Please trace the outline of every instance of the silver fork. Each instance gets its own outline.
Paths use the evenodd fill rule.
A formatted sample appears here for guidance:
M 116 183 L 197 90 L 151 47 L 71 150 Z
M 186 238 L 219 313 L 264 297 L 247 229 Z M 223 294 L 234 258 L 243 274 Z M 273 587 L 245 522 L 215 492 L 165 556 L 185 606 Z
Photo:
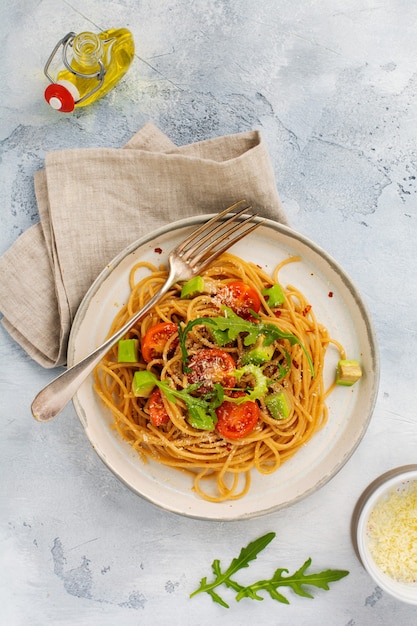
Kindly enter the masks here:
M 126 322 L 124 326 L 111 336 L 105 342 L 86 357 L 76 364 L 69 368 L 40 391 L 33 401 L 31 407 L 34 418 L 41 422 L 49 421 L 58 415 L 72 398 L 83 382 L 105 355 L 163 296 L 176 282 L 188 280 L 202 271 L 223 252 L 261 225 L 262 221 L 254 221 L 255 213 L 243 218 L 243 215 L 252 209 L 242 200 L 229 207 L 198 228 L 186 239 L 170 252 L 168 259 L 169 263 L 169 275 L 164 285 L 149 301 L 145 306 Z

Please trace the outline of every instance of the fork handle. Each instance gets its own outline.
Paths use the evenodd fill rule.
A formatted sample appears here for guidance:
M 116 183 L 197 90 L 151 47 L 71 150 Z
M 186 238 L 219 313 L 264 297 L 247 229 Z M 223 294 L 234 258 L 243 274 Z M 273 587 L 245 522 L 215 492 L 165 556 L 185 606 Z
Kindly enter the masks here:
M 31 406 L 33 416 L 37 421 L 46 422 L 51 420 L 58 415 L 73 397 L 81 385 L 110 349 L 157 303 L 175 282 L 175 276 L 171 273 L 166 282 L 147 304 L 132 317 L 115 333 L 91 353 L 73 366 L 69 368 L 43 388 L 35 397 Z

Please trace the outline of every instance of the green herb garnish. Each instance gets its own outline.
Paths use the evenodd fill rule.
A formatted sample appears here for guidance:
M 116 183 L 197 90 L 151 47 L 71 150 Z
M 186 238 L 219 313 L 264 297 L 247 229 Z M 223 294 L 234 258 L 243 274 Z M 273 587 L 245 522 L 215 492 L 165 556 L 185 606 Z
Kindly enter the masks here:
M 241 398 L 236 398 L 238 404 L 242 401 L 254 401 L 264 397 L 267 393 L 269 380 L 263 373 L 261 367 L 251 364 L 243 366 L 233 372 L 239 381 L 244 374 L 251 374 L 254 378 L 255 384 L 253 388 L 249 390 L 245 397 Z
M 307 574 L 305 573 L 311 564 L 312 560 L 310 557 L 294 574 L 287 576 L 283 575 L 290 570 L 283 568 L 278 568 L 271 579 L 259 581 L 243 588 L 237 593 L 236 600 L 239 601 L 245 597 L 257 600 L 265 599 L 257 594 L 261 591 L 268 592 L 271 598 L 283 603 L 289 604 L 288 599 L 277 591 L 278 587 L 290 587 L 297 595 L 312 599 L 313 595 L 304 589 L 304 586 L 314 586 L 325 590 L 329 590 L 329 583 L 337 581 L 348 575 L 349 572 L 345 570 L 327 570 L 317 573 Z
M 157 376 L 148 370 L 141 370 L 135 372 L 133 379 L 132 388 L 134 394 L 139 397 L 149 397 L 152 390 L 153 386 L 157 386 L 162 391 L 169 401 L 176 403 L 177 399 L 183 400 L 188 410 L 188 421 L 192 427 L 201 430 L 213 430 L 217 421 L 215 409 L 222 404 L 224 397 L 224 391 L 222 386 L 217 383 L 213 385 L 213 389 L 204 395 L 196 397 L 191 394 L 200 387 L 201 383 L 197 383 L 190 385 L 184 389 L 178 390 L 172 388 L 168 381 L 160 381 Z
M 285 604 L 289 604 L 288 599 L 278 591 L 278 587 L 289 587 L 299 596 L 313 598 L 312 594 L 305 590 L 303 586 L 313 586 L 329 591 L 329 583 L 339 580 L 350 573 L 345 570 L 326 570 L 319 573 L 305 574 L 311 563 L 311 557 L 293 574 L 288 576 L 284 575 L 289 570 L 282 568 L 277 569 L 271 579 L 261 580 L 245 587 L 231 578 L 240 570 L 249 566 L 250 562 L 256 559 L 258 554 L 274 539 L 275 533 L 271 532 L 250 543 L 246 547 L 241 549 L 239 556 L 233 559 L 227 569 L 223 573 L 219 560 L 213 560 L 212 567 L 215 579 L 208 584 L 207 577 L 201 579 L 199 588 L 192 592 L 190 598 L 200 593 L 205 592 L 211 596 L 212 600 L 226 608 L 230 608 L 223 598 L 214 590 L 222 584 L 236 592 L 235 600 L 239 601 L 245 597 L 255 600 L 264 600 L 259 592 L 263 591 L 268 592 L 271 598 Z
M 193 592 L 190 596 L 191 598 L 201 592 L 206 592 L 212 597 L 213 601 L 218 603 L 229 609 L 229 605 L 213 590 L 217 587 L 223 584 L 239 593 L 245 588 L 230 578 L 238 571 L 249 566 L 250 561 L 255 560 L 259 552 L 263 550 L 275 537 L 275 533 L 272 532 L 265 535 L 253 542 L 249 543 L 247 547 L 241 549 L 239 556 L 233 559 L 227 569 L 223 572 L 221 571 L 220 560 L 214 560 L 212 564 L 212 568 L 215 578 L 213 582 L 207 584 L 207 577 L 202 578 L 200 582 L 200 587 Z
M 291 333 L 280 330 L 276 325 L 259 321 L 255 323 L 244 319 L 235 314 L 233 310 L 228 307 L 224 307 L 225 317 L 202 317 L 190 321 L 183 327 L 179 326 L 179 338 L 182 354 L 183 363 L 186 367 L 188 360 L 188 355 L 185 343 L 187 334 L 194 326 L 203 325 L 210 327 L 217 343 L 222 346 L 236 340 L 239 334 L 244 333 L 245 335 L 243 342 L 245 346 L 253 345 L 257 341 L 258 337 L 263 335 L 263 342 L 264 346 L 269 346 L 275 341 L 282 339 L 289 341 L 291 345 L 297 344 L 300 345 L 307 359 L 313 376 L 314 376 L 314 368 L 311 357 L 302 343 L 296 336 Z

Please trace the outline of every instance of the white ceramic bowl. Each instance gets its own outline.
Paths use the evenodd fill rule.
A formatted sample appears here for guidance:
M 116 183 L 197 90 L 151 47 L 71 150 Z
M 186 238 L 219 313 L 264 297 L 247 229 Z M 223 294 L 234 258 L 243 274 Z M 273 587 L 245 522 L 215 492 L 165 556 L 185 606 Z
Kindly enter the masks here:
M 417 604 L 417 574 L 415 582 L 401 582 L 388 575 L 376 562 L 372 554 L 371 543 L 372 528 L 370 522 L 370 516 L 376 507 L 384 504 L 388 495 L 395 491 L 404 497 L 411 484 L 417 484 L 417 465 L 408 465 L 388 471 L 371 483 L 361 496 L 355 509 L 352 521 L 352 537 L 358 556 L 364 567 L 380 588 L 399 600 L 411 604 Z

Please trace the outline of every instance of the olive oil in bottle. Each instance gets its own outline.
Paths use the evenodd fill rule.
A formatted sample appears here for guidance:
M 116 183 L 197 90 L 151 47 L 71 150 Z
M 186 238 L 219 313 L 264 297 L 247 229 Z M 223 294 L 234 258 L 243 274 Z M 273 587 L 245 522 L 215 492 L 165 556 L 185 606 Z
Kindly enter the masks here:
M 45 99 L 53 109 L 63 112 L 71 112 L 75 108 L 89 105 L 108 93 L 120 80 L 128 70 L 134 57 L 134 43 L 132 33 L 125 28 L 107 30 L 97 34 L 90 32 L 83 32 L 79 34 L 69 33 L 57 43 L 45 66 L 45 73 L 51 84 L 45 89 Z M 62 61 L 57 64 L 55 56 L 62 45 Z M 55 79 L 50 72 L 53 64 L 55 64 Z

